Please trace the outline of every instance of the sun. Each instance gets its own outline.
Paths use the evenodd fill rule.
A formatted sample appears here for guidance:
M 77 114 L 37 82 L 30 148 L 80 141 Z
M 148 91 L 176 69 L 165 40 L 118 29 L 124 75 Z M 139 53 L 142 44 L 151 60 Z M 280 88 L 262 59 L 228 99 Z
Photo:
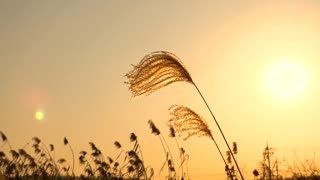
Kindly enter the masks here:
M 302 92 L 305 88 L 307 77 L 305 71 L 302 66 L 296 63 L 286 60 L 273 65 L 270 70 L 267 81 L 268 81 L 268 85 L 274 95 L 284 97 L 293 97 L 298 95 L 302 93 Z
M 34 116 L 36 120 L 41 121 L 44 119 L 45 115 L 43 111 L 39 110 L 37 111 L 36 111 Z

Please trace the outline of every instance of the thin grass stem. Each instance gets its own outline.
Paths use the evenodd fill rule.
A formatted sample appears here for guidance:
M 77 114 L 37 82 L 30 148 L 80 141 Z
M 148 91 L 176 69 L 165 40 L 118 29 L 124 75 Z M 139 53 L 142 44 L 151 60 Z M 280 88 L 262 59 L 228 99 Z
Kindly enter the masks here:
M 142 150 L 140 145 L 139 144 L 139 148 L 142 161 L 142 165 L 144 170 L 144 174 L 146 175 L 144 175 L 146 180 L 148 179 L 147 172 L 144 164 L 144 160 Z M 138 144 L 138 141 L 137 142 Z
M 160 135 L 162 138 L 167 148 L 171 159 L 172 165 L 175 169 L 173 157 L 170 149 L 167 143 L 161 133 Z M 174 169 L 175 177 L 176 179 L 176 172 Z
M 74 152 L 70 144 L 68 143 L 70 150 L 71 151 L 73 160 L 72 165 L 72 173 L 73 177 L 75 177 L 74 168 L 75 161 L 74 158 Z
M 184 174 L 183 167 L 183 157 L 180 146 L 176 137 L 174 137 L 177 147 L 178 147 L 181 164 L 180 166 L 181 168 L 181 172 L 182 174 L 181 173 L 182 178 Z
M 229 169 L 226 161 L 218 145 L 213 137 L 214 136 L 210 136 L 210 137 L 214 143 L 217 148 L 220 155 L 224 162 L 227 169 L 226 168 L 228 175 L 228 177 L 232 177 L 231 174 L 231 173 L 230 169 Z
M 213 118 L 222 136 L 230 152 L 232 152 L 232 150 L 231 149 L 222 130 L 212 111 L 205 99 L 198 87 L 193 81 L 193 84 L 200 95 L 202 99 L 207 107 Z M 231 153 L 231 155 L 235 163 L 240 175 L 242 180 L 244 180 L 244 178 L 237 162 L 233 154 L 234 153 Z M 217 145 L 217 144 L 216 145 L 217 147 L 222 157 L 223 157 L 223 156 Z M 216 143 L 215 141 L 214 142 Z

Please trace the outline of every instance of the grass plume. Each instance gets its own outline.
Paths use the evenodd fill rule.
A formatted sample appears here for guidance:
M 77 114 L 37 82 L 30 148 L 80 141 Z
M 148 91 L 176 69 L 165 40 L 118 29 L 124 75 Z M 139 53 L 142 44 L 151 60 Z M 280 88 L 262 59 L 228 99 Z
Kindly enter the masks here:
M 211 132 L 207 123 L 204 118 L 188 107 L 179 105 L 174 105 L 169 108 L 171 117 L 169 121 L 171 125 L 172 124 L 177 135 L 181 137 L 185 140 L 189 139 L 189 138 L 194 136 L 201 137 L 209 137 L 214 143 L 219 152 L 220 155 L 227 169 L 228 165 L 222 153 Z M 230 175 L 230 173 L 227 174 Z
M 173 83 L 183 81 L 193 83 L 192 78 L 180 59 L 172 53 L 167 52 L 163 51 L 158 51 L 147 55 L 142 59 L 138 65 L 134 66 L 133 65 L 134 69 L 127 74 L 126 75 L 129 88 L 133 94 L 133 96 L 137 96 L 145 94 L 148 95 L 152 93 L 161 88 Z
M 185 106 L 175 105 L 174 105 L 170 107 L 170 114 L 173 117 L 169 120 L 171 124 L 172 124 L 177 135 L 181 137 L 185 140 L 189 139 L 190 137 L 194 136 L 203 137 L 201 136 L 213 137 L 208 125 L 206 121 L 198 114 L 196 112 Z

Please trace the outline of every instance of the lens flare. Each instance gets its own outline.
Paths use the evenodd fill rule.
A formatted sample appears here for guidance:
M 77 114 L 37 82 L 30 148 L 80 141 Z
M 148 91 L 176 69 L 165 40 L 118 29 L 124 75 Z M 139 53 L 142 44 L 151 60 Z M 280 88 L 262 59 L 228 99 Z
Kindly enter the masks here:
M 34 109 L 35 108 L 40 107 L 43 105 L 47 104 L 48 100 L 48 95 L 46 89 L 34 86 L 34 87 L 32 86 L 27 89 L 24 90 L 22 97 L 22 101 L 23 105 L 24 105 L 28 108 Z
M 39 110 L 37 111 L 36 111 L 35 115 L 35 119 L 39 121 L 42 121 L 44 119 L 45 115 L 43 111 Z

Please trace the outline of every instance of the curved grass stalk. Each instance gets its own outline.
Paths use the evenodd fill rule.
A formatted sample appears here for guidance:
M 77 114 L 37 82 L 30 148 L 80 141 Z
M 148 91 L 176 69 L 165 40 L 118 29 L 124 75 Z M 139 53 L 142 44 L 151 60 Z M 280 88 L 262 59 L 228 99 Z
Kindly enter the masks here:
M 1 147 L 0 149 L 2 149 L 6 143 L 7 144 L 8 144 L 10 151 L 12 150 L 12 147 L 5 134 L 1 131 L 0 132 L 0 136 L 1 138 L 4 143 Z
M 170 174 L 172 171 L 173 170 L 174 174 L 174 178 L 177 179 L 176 175 L 177 176 L 175 168 L 174 163 L 173 157 L 169 147 L 165 139 L 160 132 L 160 131 L 155 125 L 152 120 L 149 120 L 148 122 L 152 132 L 152 134 L 156 134 L 154 135 L 158 136 L 164 151 L 166 155 L 166 160 L 162 167 L 160 171 L 161 172 L 164 167 L 167 162 L 168 164 L 169 176 L 170 178 Z M 172 163 L 170 164 L 169 165 L 169 160 Z M 171 159 L 167 158 L 170 156 Z M 173 166 L 173 169 L 172 168 Z
M 192 79 L 190 74 L 179 57 L 172 53 L 164 51 L 159 51 L 148 54 L 144 57 L 137 66 L 132 66 L 135 68 L 126 75 L 128 81 L 124 83 L 129 84 L 129 88 L 133 94 L 133 96 L 138 96 L 143 94 L 148 95 L 163 87 L 165 87 L 173 83 L 180 82 L 184 81 L 193 84 L 196 89 L 210 112 L 230 152 L 232 152 L 227 140 L 221 128 L 212 111 L 201 92 L 196 84 Z M 242 180 L 244 180 L 243 176 L 236 160 L 234 156 L 232 155 L 234 161 L 238 170 Z
M 73 177 L 75 177 L 74 168 L 75 161 L 74 158 L 74 153 L 73 149 L 68 141 L 66 137 L 64 137 L 64 145 L 68 145 L 72 155 L 72 161 L 73 159 L 72 164 L 72 173 Z
M 163 140 L 163 141 L 166 146 L 171 159 L 171 162 L 170 159 L 168 160 L 169 172 L 174 172 L 174 176 L 176 180 L 177 177 L 175 176 L 177 176 L 174 163 L 173 157 L 169 146 L 164 138 L 162 134 L 160 134 L 160 136 Z
M 139 147 L 139 152 L 141 156 L 142 164 L 144 172 L 144 176 L 145 180 L 149 179 L 148 178 L 146 169 L 144 164 L 144 160 L 141 146 L 139 144 L 137 137 L 134 133 L 131 133 L 130 136 L 130 140 L 131 142 L 135 142 L 134 146 L 134 150 L 138 150 Z
M 194 84 L 194 85 L 204 102 L 208 109 L 216 124 L 225 142 L 227 146 L 229 151 L 232 152 L 231 147 L 230 149 L 230 145 L 229 145 L 227 140 L 218 122 L 211 109 L 205 99 L 201 92 L 195 83 Z M 234 153 L 231 153 L 232 158 L 234 161 L 238 171 L 242 180 L 244 180 L 244 178 L 241 171 L 236 159 L 233 154 Z
M 183 161 L 184 157 L 183 157 L 184 155 L 176 137 L 174 127 L 170 124 L 172 123 L 168 123 L 169 128 L 170 132 L 170 137 L 174 138 L 178 149 L 179 150 L 180 164 L 179 168 L 181 168 L 181 176 L 183 179 L 184 174 L 183 167 Z

